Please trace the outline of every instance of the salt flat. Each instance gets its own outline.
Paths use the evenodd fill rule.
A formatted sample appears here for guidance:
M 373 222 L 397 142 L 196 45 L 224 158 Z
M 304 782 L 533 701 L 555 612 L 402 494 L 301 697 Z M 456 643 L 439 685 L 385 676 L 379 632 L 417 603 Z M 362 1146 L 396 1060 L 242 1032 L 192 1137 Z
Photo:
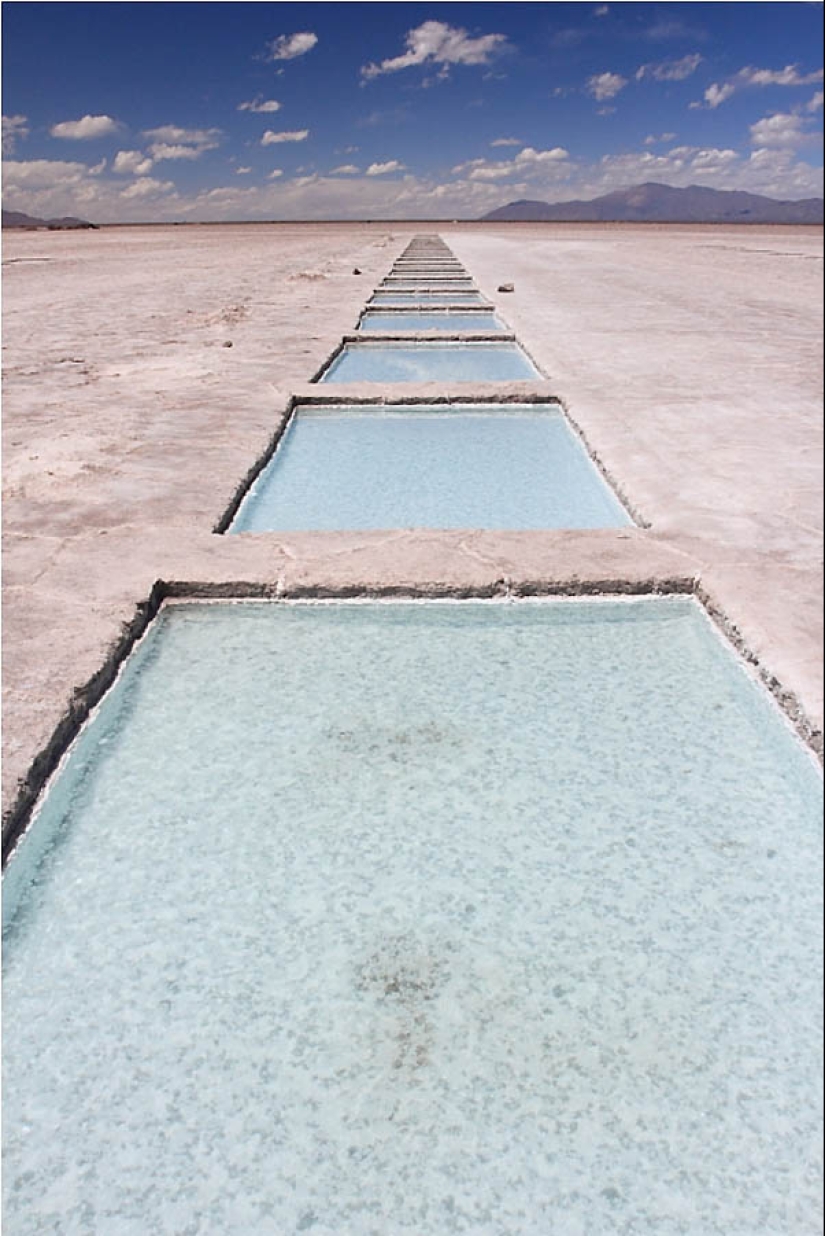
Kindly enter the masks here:
M 3 234 L 4 663 L 4 808 L 67 711 L 74 691 L 88 681 L 156 581 L 251 584 L 283 593 L 303 589 L 485 590 L 503 579 L 518 587 L 696 578 L 763 668 L 798 702 L 814 730 L 822 725 L 822 301 L 822 230 L 812 228 L 378 223 L 127 227 L 78 232 Z M 644 526 L 600 532 L 407 531 L 217 535 L 212 531 L 244 476 L 274 436 L 292 395 L 320 395 L 308 382 L 355 324 L 361 307 L 413 234 L 441 234 L 548 378 L 505 388 L 514 395 L 530 390 L 561 396 L 594 452 Z M 445 389 L 426 384 L 400 389 L 399 397 L 444 395 Z M 463 385 L 451 393 L 466 399 L 494 389 Z M 337 389 L 348 398 L 377 393 L 361 384 Z M 515 283 L 514 294 L 496 293 L 503 281 Z

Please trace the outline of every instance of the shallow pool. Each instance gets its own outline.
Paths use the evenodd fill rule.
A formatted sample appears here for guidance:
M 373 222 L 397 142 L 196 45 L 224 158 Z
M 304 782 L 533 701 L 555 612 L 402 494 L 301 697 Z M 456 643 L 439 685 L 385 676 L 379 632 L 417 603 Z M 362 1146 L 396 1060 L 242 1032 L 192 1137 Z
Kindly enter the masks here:
M 484 297 L 477 290 L 431 291 L 425 289 L 403 292 L 375 292 L 369 302 L 369 306 L 405 306 L 421 303 L 428 304 L 436 304 L 448 306 L 454 304 L 463 305 L 484 304 Z
M 270 463 L 254 483 L 231 527 L 230 532 L 419 527 L 450 528 L 590 528 L 624 526 L 632 521 L 602 478 L 557 406 L 476 405 L 381 407 L 299 407 Z
M 81 742 L 35 828 L 47 850 L 35 869 L 35 831 L 7 874 L 4 1004 L 5 1231 L 23 1236 L 52 1232 L 145 1233 L 450 1233 L 799 1233 L 817 1231 L 821 1038 L 821 781 L 807 757 L 691 601 L 661 599 L 630 602 L 200 605 L 167 609 Z
M 449 331 L 476 331 L 489 332 L 502 331 L 506 329 L 491 310 L 463 314 L 450 312 L 382 313 L 367 311 L 360 320 L 359 329 L 367 331 L 374 330 L 386 332 L 438 330 Z
M 373 381 L 377 382 L 476 381 L 508 381 L 540 378 L 540 374 L 518 344 L 492 341 L 457 343 L 445 341 L 407 343 L 348 343 L 321 376 L 320 382 Z

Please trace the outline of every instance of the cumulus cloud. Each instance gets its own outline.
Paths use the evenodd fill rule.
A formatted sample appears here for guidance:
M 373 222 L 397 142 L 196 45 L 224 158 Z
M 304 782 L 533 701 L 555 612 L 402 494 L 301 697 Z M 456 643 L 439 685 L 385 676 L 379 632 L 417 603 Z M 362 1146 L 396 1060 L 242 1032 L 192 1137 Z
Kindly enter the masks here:
M 605 16 L 609 14 L 609 6 L 606 4 L 597 7 L 594 11 L 593 15 L 596 17 L 601 17 Z
M 275 100 L 270 100 L 256 99 L 240 103 L 237 108 L 238 111 L 247 111 L 253 113 L 274 113 L 281 109 L 281 103 Z
M 454 64 L 473 65 L 484 65 L 508 47 L 506 35 L 495 33 L 471 38 L 466 30 L 440 21 L 430 20 L 409 31 L 405 38 L 406 49 L 401 55 L 383 60 L 379 64 L 370 63 L 362 67 L 361 73 L 363 80 L 370 80 L 383 74 L 396 72 L 411 67 L 422 65 L 439 65 L 444 71 Z
M 672 59 L 640 66 L 635 75 L 637 80 L 641 80 L 646 77 L 651 77 L 660 81 L 677 81 L 684 80 L 694 73 L 704 58 L 698 53 L 693 53 L 676 60 Z
M 345 164 L 337 167 L 333 168 L 330 174 L 345 175 L 353 175 L 358 174 L 360 170 L 356 165 L 350 164 Z
M 491 141 L 490 145 L 493 147 L 514 147 L 523 145 L 520 139 L 510 138 L 500 138 Z
M 219 128 L 199 129 L 188 129 L 173 125 L 165 125 L 144 131 L 144 135 L 152 139 L 148 150 L 154 160 L 194 160 L 200 157 L 204 152 L 219 146 L 222 134 Z
M 672 132 L 667 132 L 657 135 L 650 134 L 644 138 L 643 144 L 648 146 L 660 143 L 672 141 L 676 136 L 676 134 Z
M 271 170 L 268 175 L 267 179 L 275 179 L 279 178 L 283 176 L 283 170 L 278 168 Z
M 800 74 L 797 65 L 788 65 L 779 70 L 762 69 L 751 66 L 747 66 L 738 72 L 735 79 L 737 84 L 745 86 L 802 86 L 816 83 L 823 80 L 823 69 L 806 74 Z
M 526 147 L 520 151 L 515 160 L 517 165 L 530 164 L 540 164 L 567 159 L 570 155 L 565 148 L 559 147 L 539 151 L 531 147 Z
M 4 188 L 19 187 L 37 189 L 77 183 L 88 173 L 85 163 L 51 160 L 32 160 L 30 161 L 6 161 L 3 166 L 3 174 Z
M 251 173 L 253 169 L 247 166 L 240 166 L 235 169 L 235 175 L 246 175 Z
M 627 79 L 615 73 L 605 72 L 600 74 L 592 76 L 587 80 L 586 87 L 588 91 L 596 100 L 601 101 L 612 99 L 628 84 Z
M 814 84 L 823 80 L 823 70 L 819 69 L 806 74 L 800 74 L 797 65 L 788 65 L 781 69 L 776 70 L 745 66 L 722 85 L 714 83 L 704 93 L 704 102 L 693 102 L 690 108 L 700 108 L 704 106 L 710 109 L 716 108 L 739 89 L 770 86 L 797 87 Z
M 2 115 L 2 150 L 4 154 L 11 154 L 15 152 L 17 140 L 25 140 L 30 131 L 27 125 L 27 117 L 23 115 L 6 116 Z
M 146 175 L 151 169 L 153 165 L 153 160 L 137 150 L 125 150 L 117 152 L 113 162 L 112 169 L 115 173 L 124 174 L 132 174 L 140 176 Z
M 307 139 L 310 131 L 306 129 L 295 131 L 282 131 L 278 132 L 266 130 L 262 136 L 260 144 L 264 146 L 275 144 L 305 141 Z
M 780 148 L 795 148 L 807 141 L 810 136 L 802 128 L 802 121 L 799 115 L 791 113 L 776 113 L 764 117 L 750 127 L 751 142 L 754 146 Z
M 281 35 L 267 44 L 267 52 L 265 58 L 269 61 L 278 61 L 294 59 L 305 54 L 314 48 L 318 42 L 318 36 L 311 32 L 299 32 L 291 35 Z
M 191 146 L 160 143 L 155 143 L 150 146 L 151 153 L 155 161 L 170 160 L 197 160 L 203 152 L 203 148 Z
M 81 140 L 89 140 L 99 138 L 117 132 L 119 126 L 115 120 L 107 115 L 87 115 L 78 120 L 61 122 L 54 125 L 50 130 L 51 136 L 62 139 Z
M 805 106 L 805 110 L 810 113 L 814 113 L 823 107 L 823 101 L 825 98 L 823 91 L 816 92 Z
M 129 186 L 121 191 L 120 196 L 125 199 L 132 199 L 154 197 L 172 191 L 175 187 L 173 181 L 161 181 L 151 177 L 142 177 L 137 179 Z
M 405 165 L 397 160 L 391 160 L 384 162 L 378 162 L 370 164 L 366 170 L 366 176 L 378 176 L 387 174 L 404 169 Z
M 560 146 L 546 150 L 537 150 L 531 147 L 524 147 L 514 159 L 507 161 L 489 161 L 482 158 L 474 159 L 458 165 L 452 169 L 454 174 L 468 174 L 471 181 L 491 181 L 504 179 L 514 176 L 531 177 L 543 171 L 548 171 L 554 165 L 560 165 L 570 158 L 568 151 Z
M 689 105 L 691 109 L 696 109 L 704 106 L 711 110 L 715 109 L 735 92 L 735 86 L 730 83 L 723 84 L 713 83 L 704 91 L 703 98 L 705 102 L 694 102 Z

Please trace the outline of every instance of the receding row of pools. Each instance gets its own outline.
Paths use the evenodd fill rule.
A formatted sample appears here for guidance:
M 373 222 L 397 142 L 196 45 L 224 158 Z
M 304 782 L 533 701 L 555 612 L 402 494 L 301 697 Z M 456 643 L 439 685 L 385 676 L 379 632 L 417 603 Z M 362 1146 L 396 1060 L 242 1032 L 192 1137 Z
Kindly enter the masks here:
M 817 1231 L 821 1198 L 821 777 L 811 754 L 693 596 L 586 598 L 185 602 L 163 606 L 68 752 L 4 875 L 4 1231 L 17 1236 L 45 1233 L 376 1234 L 750 1235 Z M 546 505 L 531 513 L 541 460 L 564 459 L 565 509 L 594 506 L 593 522 L 624 516 L 557 406 L 473 405 L 299 406 L 281 445 L 281 482 L 252 489 L 237 524 L 326 528 L 330 503 L 358 526 L 398 527 L 430 510 L 436 527 L 483 516 L 478 495 L 490 490 L 501 528 L 550 519 Z M 422 237 L 408 246 L 408 261 L 451 262 L 442 242 Z M 489 460 L 515 457 L 500 479 Z M 357 468 L 356 496 L 341 496 Z

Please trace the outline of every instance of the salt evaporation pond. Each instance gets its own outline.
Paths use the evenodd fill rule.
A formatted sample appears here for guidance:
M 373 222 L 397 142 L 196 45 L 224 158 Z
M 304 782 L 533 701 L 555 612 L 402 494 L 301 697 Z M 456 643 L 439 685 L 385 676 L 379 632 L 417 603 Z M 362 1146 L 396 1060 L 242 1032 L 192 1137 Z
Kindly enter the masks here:
M 802 1233 L 818 1228 L 821 1067 L 821 782 L 812 762 L 691 600 L 613 602 L 185 605 L 166 610 L 88 730 L 7 875 L 4 1007 L 5 1232 L 14 1233 L 291 1233 L 644 1233 Z
M 532 528 L 596 528 L 628 525 L 630 518 L 600 475 L 557 405 L 357 405 L 299 406 L 277 450 L 243 502 L 229 531 L 320 530 L 411 527 L 527 529 Z
M 359 324 L 359 330 L 368 331 L 382 331 L 389 334 L 395 331 L 421 331 L 430 330 L 499 332 L 505 329 L 491 310 L 471 313 L 432 312 L 388 313 L 378 313 L 370 310 L 365 312 Z
M 454 343 L 446 341 L 403 343 L 347 343 L 321 376 L 319 381 L 332 383 L 356 381 L 390 382 L 463 381 L 509 381 L 540 378 L 540 374 L 518 344 L 492 341 Z

